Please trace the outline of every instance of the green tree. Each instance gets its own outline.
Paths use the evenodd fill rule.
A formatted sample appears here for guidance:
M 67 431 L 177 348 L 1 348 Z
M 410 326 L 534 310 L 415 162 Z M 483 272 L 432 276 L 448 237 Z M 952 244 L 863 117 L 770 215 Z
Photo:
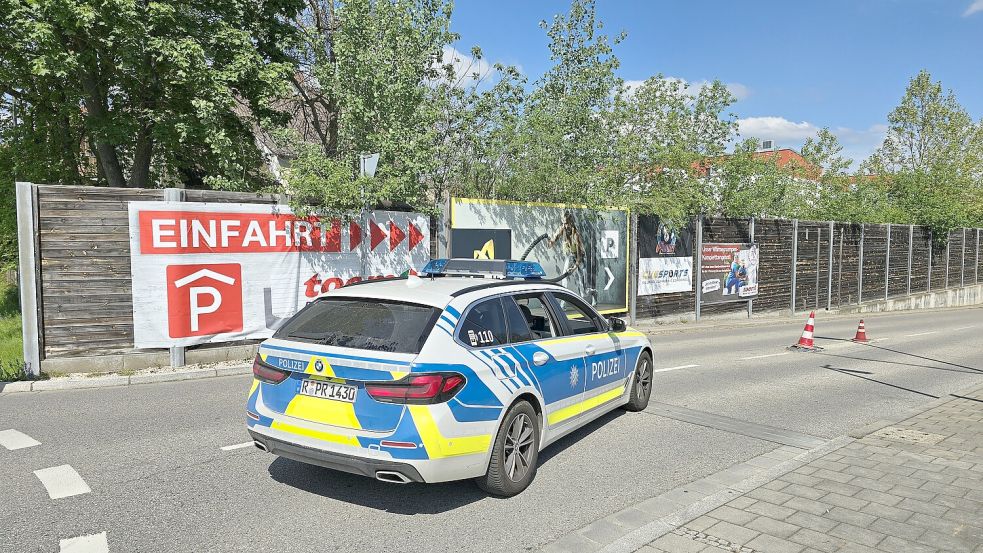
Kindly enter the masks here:
M 983 201 L 983 124 L 975 123 L 951 91 L 943 92 L 942 83 L 932 81 L 931 75 L 924 69 L 911 80 L 900 103 L 888 116 L 889 128 L 883 144 L 864 165 L 864 169 L 879 186 L 887 190 L 894 208 L 894 217 L 909 222 L 930 226 L 938 237 L 945 237 L 952 230 L 965 225 L 980 224 L 981 205 Z
M 616 96 L 615 105 L 608 116 L 609 128 L 613 131 L 617 160 L 636 194 L 634 207 L 642 212 L 657 214 L 666 219 L 680 221 L 694 214 L 712 208 L 713 198 L 704 184 L 706 163 L 723 155 L 726 145 L 736 131 L 735 115 L 724 112 L 735 100 L 724 84 L 715 81 L 694 91 L 685 81 L 657 75 L 634 87 L 623 87 Z
M 432 196 L 437 200 L 443 200 L 449 195 L 496 198 L 501 196 L 500 192 L 513 165 L 519 162 L 522 154 L 517 137 L 517 133 L 526 97 L 525 89 L 526 79 L 515 67 L 497 64 L 482 73 L 480 68 L 482 56 L 480 48 L 474 47 L 466 64 L 461 59 L 444 67 L 446 75 L 435 87 L 435 106 L 439 107 L 438 140 L 433 171 L 427 178 L 432 188 Z
M 18 111 L 17 124 L 2 128 L 2 139 L 10 146 L 18 176 L 23 179 L 77 183 L 94 179 L 112 186 L 146 187 L 181 182 L 195 186 L 209 176 L 246 185 L 264 180 L 259 170 L 262 159 L 253 139 L 254 126 L 277 117 L 272 101 L 283 94 L 285 80 L 294 67 L 284 52 L 294 32 L 289 23 L 300 7 L 299 0 L 228 0 L 223 2 L 102 0 L 0 0 L 0 93 L 9 112 Z
M 573 0 L 568 13 L 556 15 L 550 23 L 540 22 L 547 34 L 553 66 L 536 82 L 523 111 L 517 138 L 522 155 L 509 169 L 508 179 L 499 193 L 504 197 L 522 200 L 577 202 L 596 205 L 624 204 L 629 188 L 614 154 L 613 134 L 605 116 L 613 107 L 614 93 L 623 82 L 615 73 L 620 64 L 612 48 L 622 40 L 623 34 L 613 38 L 603 33 L 603 26 L 597 18 L 593 0 Z
M 348 0 L 309 0 L 296 24 L 303 39 L 295 54 L 300 66 L 292 78 L 297 111 L 306 123 L 304 132 L 296 133 L 288 147 L 298 156 L 286 172 L 286 183 L 297 208 L 328 212 L 346 212 L 382 202 L 403 203 L 418 207 L 431 203 L 426 177 L 434 173 L 435 153 L 439 141 L 438 126 L 442 105 L 436 102 L 435 84 L 442 75 L 441 62 L 443 48 L 455 39 L 449 28 L 451 5 L 448 0 Z M 362 153 L 381 153 L 376 179 L 358 179 L 358 157 Z
M 719 214 L 731 217 L 796 217 L 802 199 L 797 195 L 794 176 L 790 171 L 779 166 L 777 155 L 762 155 L 757 152 L 758 141 L 752 137 L 735 145 L 733 153 L 719 161 L 711 164 L 707 184 L 719 206 Z

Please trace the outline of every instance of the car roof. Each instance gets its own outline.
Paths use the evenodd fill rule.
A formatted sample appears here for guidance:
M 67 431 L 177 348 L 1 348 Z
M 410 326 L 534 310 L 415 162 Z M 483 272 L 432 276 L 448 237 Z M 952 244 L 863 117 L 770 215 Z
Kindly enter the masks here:
M 448 276 L 435 278 L 417 277 L 367 281 L 334 290 L 323 297 L 327 298 L 338 297 L 354 297 L 382 299 L 423 304 L 442 308 L 457 297 L 473 294 L 478 297 L 509 291 L 538 290 L 548 287 L 562 289 L 560 285 L 552 282 L 539 280 L 511 280 Z

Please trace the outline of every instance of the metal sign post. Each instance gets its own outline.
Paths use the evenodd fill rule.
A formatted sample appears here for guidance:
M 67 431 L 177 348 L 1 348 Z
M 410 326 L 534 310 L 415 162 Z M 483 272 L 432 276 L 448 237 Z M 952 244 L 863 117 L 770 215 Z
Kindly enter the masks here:
M 749 223 L 749 239 L 752 246 L 755 242 L 755 218 L 751 216 Z M 747 311 L 749 320 L 752 316 L 753 312 L 753 299 L 749 299 L 747 302 Z M 757 275 L 757 280 L 760 287 L 760 275 L 761 274 Z
M 909 295 L 911 294 L 911 275 L 913 256 L 913 225 L 909 225 L 909 237 L 908 260 L 907 279 L 907 283 L 906 294 Z
M 861 223 L 861 232 L 859 248 L 858 278 L 858 304 L 863 302 L 862 296 L 863 286 L 863 272 L 864 252 L 865 230 L 865 225 Z
M 182 367 L 186 365 L 185 347 L 181 346 L 173 346 L 169 348 L 170 367 Z M 169 188 L 164 190 L 164 200 L 170 202 L 183 202 L 185 195 L 184 190 L 176 188 Z
M 793 218 L 793 238 L 792 253 L 791 276 L 791 312 L 794 316 L 796 303 L 797 255 L 798 243 L 798 220 Z
M 703 233 L 703 224 L 704 216 L 702 213 L 698 215 L 696 222 L 696 245 L 695 250 L 696 260 L 695 277 L 696 281 L 695 310 L 695 320 L 699 321 L 701 317 L 702 283 L 702 255 Z
M 885 259 L 885 273 L 884 277 L 885 287 L 884 299 L 887 300 L 889 296 L 889 285 L 890 263 L 891 239 L 891 235 L 892 227 L 890 223 L 887 227 L 886 254 Z
M 831 310 L 832 288 L 832 275 L 833 253 L 834 231 L 834 221 L 829 221 L 829 242 L 828 265 L 827 301 L 827 311 Z

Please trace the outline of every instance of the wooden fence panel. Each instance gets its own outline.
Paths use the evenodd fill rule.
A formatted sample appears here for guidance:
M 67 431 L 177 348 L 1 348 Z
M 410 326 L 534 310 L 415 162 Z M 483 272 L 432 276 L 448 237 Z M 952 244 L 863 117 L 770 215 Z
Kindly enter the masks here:
M 949 268 L 948 287 L 960 286 L 962 281 L 963 264 L 963 250 L 964 246 L 963 231 L 960 229 L 950 233 L 949 238 Z
M 164 190 L 158 190 L 55 186 L 38 186 L 38 196 L 40 253 L 42 272 L 42 317 L 44 332 L 44 357 L 51 358 L 119 352 L 133 350 L 133 329 L 128 216 L 128 201 L 164 201 Z M 251 193 L 196 190 L 185 190 L 185 201 L 232 203 L 271 203 L 276 197 Z
M 127 207 L 127 201 L 150 201 L 163 199 L 163 190 L 148 190 L 55 186 L 38 186 L 39 247 L 41 264 L 41 317 L 44 330 L 43 353 L 45 358 L 105 353 L 132 349 L 133 330 Z
M 837 223 L 834 227 L 834 264 L 833 287 L 833 304 L 837 306 L 855 304 L 859 297 L 859 273 L 861 226 L 857 224 L 843 223 Z
M 885 295 L 885 285 L 884 278 L 886 265 L 887 243 L 887 225 L 877 225 L 869 224 L 865 226 L 863 257 L 862 301 L 883 299 Z
M 792 260 L 792 222 L 785 220 L 755 220 L 755 240 L 759 246 L 759 294 L 753 303 L 755 311 L 761 311 L 787 309 L 791 308 L 791 283 L 790 279 Z
M 909 236 L 909 227 L 905 225 L 891 225 L 890 260 L 888 272 L 888 296 L 898 296 L 907 294 L 908 270 Z
M 932 252 L 931 281 L 931 290 L 943 290 L 946 286 L 947 254 L 945 241 L 939 242 L 933 234 Z

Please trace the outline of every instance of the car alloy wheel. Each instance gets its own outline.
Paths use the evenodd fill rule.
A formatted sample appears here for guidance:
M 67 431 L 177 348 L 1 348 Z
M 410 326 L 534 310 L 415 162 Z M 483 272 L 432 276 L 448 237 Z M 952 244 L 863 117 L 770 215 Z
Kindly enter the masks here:
M 535 434 L 532 422 L 525 413 L 519 413 L 511 422 L 503 444 L 503 450 L 506 474 L 512 482 L 519 482 L 524 478 L 530 467 Z

